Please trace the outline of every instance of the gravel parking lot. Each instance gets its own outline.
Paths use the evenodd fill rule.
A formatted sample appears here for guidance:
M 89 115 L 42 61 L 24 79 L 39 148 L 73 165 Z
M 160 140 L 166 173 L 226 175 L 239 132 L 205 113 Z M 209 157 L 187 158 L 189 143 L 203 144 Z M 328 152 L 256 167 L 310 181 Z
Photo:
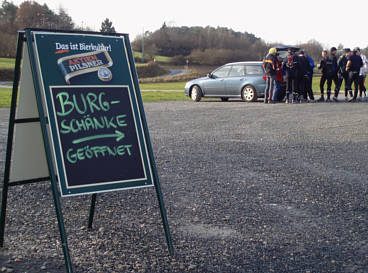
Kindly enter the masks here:
M 62 205 L 74 272 L 294 272 L 368 272 L 368 169 L 367 165 L 368 145 L 368 103 L 321 103 L 296 105 L 231 102 L 202 101 L 198 103 L 184 102 L 145 103 L 145 107 L 175 250 L 175 257 L 169 257 L 154 189 L 150 188 L 99 194 L 93 231 L 86 230 L 89 205 L 89 196 L 62 198 Z M 49 182 L 10 188 L 6 225 L 5 248 L 0 252 L 1 272 L 66 272 Z M 1 178 L 3 173 L 9 109 L 0 108 L 0 140 Z

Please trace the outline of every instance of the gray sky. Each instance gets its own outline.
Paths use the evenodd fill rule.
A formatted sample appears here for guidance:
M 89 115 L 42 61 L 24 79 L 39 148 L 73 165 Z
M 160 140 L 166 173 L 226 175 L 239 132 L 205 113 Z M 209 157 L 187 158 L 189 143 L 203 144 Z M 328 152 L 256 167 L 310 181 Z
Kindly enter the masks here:
M 48 7 L 56 11 L 62 6 L 78 25 L 88 26 L 98 31 L 104 18 L 109 18 L 117 32 L 130 34 L 131 41 L 144 30 L 153 31 L 161 27 L 164 21 L 169 26 L 200 26 L 227 27 L 237 31 L 253 33 L 267 42 L 281 42 L 287 44 L 293 44 L 306 42 L 311 39 L 315 39 L 320 42 L 326 47 L 336 46 L 340 43 L 347 47 L 353 47 L 358 46 L 364 48 L 368 46 L 368 0 L 343 1 L 339 0 L 311 0 L 307 1 L 293 0 L 269 1 L 271 0 L 231 1 L 185 0 L 186 1 L 160 0 L 143 1 L 135 0 L 130 1 L 108 0 L 36 0 L 40 4 L 46 3 Z M 12 0 L 18 6 L 24 0 Z

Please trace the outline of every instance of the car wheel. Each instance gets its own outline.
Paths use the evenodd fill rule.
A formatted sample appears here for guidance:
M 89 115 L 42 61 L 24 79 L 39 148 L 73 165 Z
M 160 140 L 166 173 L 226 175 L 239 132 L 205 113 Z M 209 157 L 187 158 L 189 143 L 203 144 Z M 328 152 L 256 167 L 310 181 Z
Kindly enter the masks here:
M 248 85 L 244 87 L 241 92 L 241 97 L 243 101 L 249 102 L 256 101 L 257 99 L 257 94 L 255 88 L 249 85 Z
M 191 99 L 194 101 L 198 102 L 200 101 L 202 96 L 202 92 L 199 86 L 195 85 L 194 85 L 191 90 Z
M 230 98 L 222 97 L 221 100 L 223 102 L 227 102 L 229 99 Z

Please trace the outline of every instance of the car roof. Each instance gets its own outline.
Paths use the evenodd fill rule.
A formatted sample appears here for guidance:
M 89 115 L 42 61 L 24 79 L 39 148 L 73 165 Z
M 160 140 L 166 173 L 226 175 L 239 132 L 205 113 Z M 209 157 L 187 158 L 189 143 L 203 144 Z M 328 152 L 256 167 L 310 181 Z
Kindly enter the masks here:
M 243 64 L 257 65 L 261 65 L 263 63 L 260 61 L 245 61 L 241 62 L 238 62 L 228 63 L 224 65 L 228 65 Z
M 297 50 L 301 49 L 293 46 L 276 46 L 275 49 L 276 47 L 277 51 L 288 51 L 286 50 L 291 49 L 295 51 L 299 51 Z

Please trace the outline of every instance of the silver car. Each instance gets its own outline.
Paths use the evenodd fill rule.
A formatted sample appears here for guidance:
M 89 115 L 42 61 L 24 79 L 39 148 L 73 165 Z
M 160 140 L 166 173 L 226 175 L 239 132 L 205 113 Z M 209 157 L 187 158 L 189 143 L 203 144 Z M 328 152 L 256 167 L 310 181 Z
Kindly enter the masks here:
M 190 97 L 194 101 L 200 101 L 202 97 L 216 97 L 221 98 L 222 101 L 228 101 L 229 98 L 241 98 L 242 100 L 247 102 L 256 101 L 258 97 L 264 96 L 265 85 L 266 83 L 266 78 L 264 70 L 262 66 L 263 62 L 243 62 L 229 63 L 222 66 L 210 73 L 205 77 L 192 80 L 186 83 L 185 88 L 185 94 Z

